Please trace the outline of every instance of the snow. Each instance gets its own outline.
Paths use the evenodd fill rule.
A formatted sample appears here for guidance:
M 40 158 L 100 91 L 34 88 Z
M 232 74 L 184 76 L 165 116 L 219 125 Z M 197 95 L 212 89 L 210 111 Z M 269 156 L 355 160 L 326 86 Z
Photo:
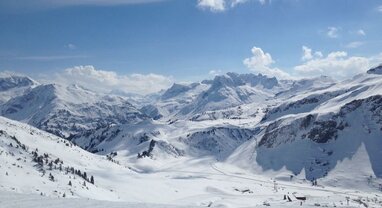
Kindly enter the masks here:
M 340 207 L 358 207 L 359 203 L 355 202 L 359 197 L 374 206 L 381 206 L 380 193 L 374 189 L 367 188 L 361 189 L 327 186 L 328 185 L 314 187 L 302 177 L 296 177 L 291 181 L 288 175 L 275 177 L 265 172 L 260 175 L 233 165 L 218 161 L 210 157 L 194 158 L 190 157 L 172 158 L 165 160 L 144 158 L 134 163 L 121 162 L 119 165 L 108 160 L 103 156 L 91 154 L 75 146 L 68 146 L 58 137 L 43 132 L 27 125 L 1 118 L 0 127 L 6 134 L 1 135 L 1 166 L 8 174 L 2 173 L 0 190 L 11 197 L 2 198 L 6 205 L 12 207 L 27 207 L 32 200 L 38 205 L 43 206 L 51 203 L 71 206 L 90 206 L 97 204 L 110 206 L 153 207 L 170 207 L 166 205 L 183 206 L 240 207 L 261 206 L 265 203 L 282 207 L 288 206 L 293 207 L 297 206 L 301 203 L 293 197 L 292 193 L 307 196 L 308 200 L 302 204 L 307 207 L 312 206 L 316 203 L 331 205 L 335 204 Z M 55 177 L 55 182 L 49 181 L 47 174 L 41 178 L 42 173 L 37 170 L 31 159 L 31 155 L 17 148 L 8 146 L 12 141 L 9 136 L 14 136 L 30 150 L 37 148 L 40 153 L 48 153 L 51 158 L 60 158 L 67 165 L 86 170 L 89 175 L 95 175 L 95 185 L 82 186 L 83 179 L 55 170 L 50 171 Z M 284 193 L 293 198 L 291 202 L 286 202 L 283 198 Z M 95 200 L 118 201 L 122 203 L 92 201 Z M 80 198 L 73 201 L 62 197 L 64 192 L 67 198 Z M 351 198 L 349 206 L 345 203 L 346 196 Z M 69 180 L 73 182 L 73 186 L 67 186 Z M 12 203 L 21 199 L 21 204 Z M 23 194 L 12 194 L 8 192 L 15 192 Z M 40 192 L 45 196 L 41 200 Z M 117 156 L 115 160 L 119 160 L 121 156 Z M 152 204 L 167 204 L 165 205 L 150 205 Z M 18 159 L 25 157 L 25 161 Z M 73 205 L 74 201 L 79 203 Z
M 0 104 L 2 104 L 6 102 L 12 98 L 22 95 L 25 91 L 34 87 L 38 85 L 38 83 L 32 79 L 28 77 L 9 72 L 4 72 L 0 73 Z
M 164 205 L 141 203 L 115 202 L 95 200 L 83 199 L 69 199 L 46 197 L 37 195 L 29 194 L 17 194 L 10 192 L 0 192 L 0 203 L 3 208 L 11 208 L 18 207 L 16 208 L 31 207 L 40 207 L 61 208 L 65 208 L 69 207 L 74 208 L 95 208 L 99 207 L 120 208 L 181 208 L 192 208 L 192 206 L 180 206 Z
M 22 95 L 9 100 L 0 107 L 1 115 L 11 119 L 18 120 L 47 131 L 66 138 L 73 134 L 96 128 L 102 125 L 124 123 L 133 123 L 149 118 L 144 115 L 124 98 L 119 96 L 109 95 L 94 92 L 77 85 L 73 85 L 65 86 L 57 84 L 47 84 L 43 85 L 39 85 L 27 91 Z
M 12 98 L 2 108 L 23 105 L 19 112 L 9 117 L 25 123 L 17 122 L 0 116 L 0 203 L 6 207 L 50 206 L 63 207 L 172 207 L 261 207 L 269 205 L 274 207 L 310 207 L 320 206 L 335 207 L 382 207 L 382 193 L 379 186 L 382 182 L 382 139 L 381 125 L 382 77 L 374 73 L 362 74 L 339 84 L 327 77 L 299 80 L 279 80 L 261 75 L 243 75 L 229 73 L 214 79 L 190 84 L 175 84 L 167 91 L 152 97 L 141 110 L 157 120 L 150 119 L 121 96 L 98 94 L 80 86 L 40 85 L 26 91 L 23 95 Z M 53 120 L 58 124 L 73 124 L 73 117 L 80 118 L 79 126 L 83 128 L 66 140 L 27 125 L 40 120 L 53 119 L 60 115 L 60 119 Z M 64 171 L 54 168 L 50 169 L 48 163 L 41 167 L 35 162 L 32 152 L 38 149 L 38 155 L 47 154 L 49 160 L 61 159 Z M 65 167 L 72 167 L 95 177 L 95 185 L 78 175 L 65 171 Z M 135 114 L 133 122 L 122 122 L 115 115 Z M 116 120 L 96 127 L 89 124 L 99 124 L 105 116 L 110 116 Z M 50 124 L 51 130 L 66 130 Z M 69 114 L 59 114 L 57 110 L 67 110 Z M 307 197 L 306 201 L 297 200 L 296 196 Z M 148 157 L 138 158 L 145 151 Z M 54 175 L 54 181 L 49 178 L 50 174 Z M 312 182 L 317 180 L 317 185 L 312 186 Z M 292 201 L 284 200 L 284 195 Z M 142 101 L 147 98 L 134 98 Z

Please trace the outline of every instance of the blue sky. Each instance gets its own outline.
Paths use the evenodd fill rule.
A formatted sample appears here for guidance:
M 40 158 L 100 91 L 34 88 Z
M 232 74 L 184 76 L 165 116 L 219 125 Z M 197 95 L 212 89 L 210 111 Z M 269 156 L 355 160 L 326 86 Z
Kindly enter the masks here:
M 258 72 L 281 77 L 327 75 L 345 78 L 376 64 L 382 60 L 382 2 L 378 0 L 247 0 L 164 0 L 160 1 L 130 0 L 72 0 L 51 2 L 47 0 L 27 1 L 1 0 L 0 5 L 0 70 L 7 70 L 30 74 L 42 74 L 57 73 L 76 66 L 92 65 L 94 70 L 113 71 L 118 76 L 137 74 L 146 75 L 150 73 L 163 76 L 171 76 L 172 80 L 191 81 L 230 71 L 241 73 Z M 356 66 L 363 69 L 344 69 L 349 66 Z M 336 72 L 337 64 L 340 69 Z

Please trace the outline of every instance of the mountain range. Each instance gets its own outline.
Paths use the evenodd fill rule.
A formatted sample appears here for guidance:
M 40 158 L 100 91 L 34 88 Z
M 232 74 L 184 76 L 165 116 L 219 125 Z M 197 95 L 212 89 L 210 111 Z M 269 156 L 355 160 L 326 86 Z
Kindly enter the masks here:
M 0 142 L 1 167 L 5 167 L 7 179 L 2 176 L 0 190 L 39 194 L 57 197 L 84 197 L 104 200 L 160 203 L 177 205 L 208 206 L 241 206 L 236 191 L 247 190 L 258 193 L 265 192 L 269 194 L 252 203 L 270 201 L 276 204 L 283 204 L 269 196 L 290 193 L 310 195 L 312 205 L 323 199 L 324 192 L 336 193 L 341 197 L 351 197 L 361 200 L 367 198 L 366 204 L 377 207 L 382 205 L 381 199 L 368 200 L 380 195 L 379 191 L 382 181 L 382 65 L 343 81 L 338 81 L 326 76 L 292 80 L 281 80 L 263 75 L 229 73 L 217 76 L 213 79 L 189 84 L 173 84 L 169 89 L 146 96 L 130 95 L 117 92 L 102 93 L 77 85 L 65 85 L 56 83 L 42 84 L 26 76 L 9 74 L 3 74 L 0 78 Z M 191 187 L 206 195 L 206 200 L 195 201 L 191 192 Z M 244 181 L 257 184 L 255 189 L 241 186 Z M 328 201 L 339 204 L 342 199 L 332 196 Z M 223 180 L 229 176 L 235 187 Z M 34 182 L 24 182 L 28 176 Z M 167 196 L 155 201 L 160 194 Z M 96 183 L 91 183 L 90 176 L 95 178 Z M 145 191 L 144 186 L 155 187 Z M 249 195 L 245 200 L 252 202 Z M 195 188 L 192 181 L 199 185 Z M 358 201 L 351 201 L 356 206 Z M 288 205 L 296 206 L 296 202 Z

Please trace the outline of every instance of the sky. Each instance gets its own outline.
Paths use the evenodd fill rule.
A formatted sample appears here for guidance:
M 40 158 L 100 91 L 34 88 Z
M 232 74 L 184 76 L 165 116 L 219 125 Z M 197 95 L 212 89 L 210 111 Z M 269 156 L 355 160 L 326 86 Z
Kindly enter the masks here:
M 145 94 L 166 88 L 174 82 L 185 82 L 198 81 L 228 72 L 247 73 L 260 73 L 284 79 L 290 79 L 325 75 L 341 80 L 348 78 L 382 62 L 382 1 L 378 0 L 64 0 L 17 0 L 0 0 L 0 71 L 12 71 L 46 79 L 57 79 L 83 83 L 92 82 L 107 89 L 123 88 L 131 92 Z

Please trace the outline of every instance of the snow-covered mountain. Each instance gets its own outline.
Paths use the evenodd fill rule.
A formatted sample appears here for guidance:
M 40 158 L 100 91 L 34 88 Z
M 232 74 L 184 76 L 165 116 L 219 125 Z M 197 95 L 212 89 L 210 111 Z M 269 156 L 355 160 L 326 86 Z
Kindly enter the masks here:
M 366 72 L 369 74 L 377 74 L 381 75 L 382 73 L 382 64 L 378 66 L 371 69 Z
M 354 185 L 368 177 L 382 178 L 382 139 L 382 76 L 370 71 L 366 74 L 362 74 L 351 79 L 322 90 L 315 91 L 301 95 L 296 95 L 287 102 L 268 110 L 258 127 L 262 129 L 251 143 L 237 149 L 229 160 L 236 161 L 243 157 L 244 152 L 253 152 L 254 156 L 250 159 L 239 161 L 245 166 L 261 172 L 267 170 L 276 172 L 285 169 L 295 174 L 305 173 L 307 179 L 313 180 L 319 178 L 323 178 L 341 172 L 341 177 L 336 180 L 352 180 Z M 356 178 L 351 178 L 346 174 L 350 169 L 356 174 Z
M 64 86 L 59 84 L 44 84 L 28 90 L 23 94 L 8 101 L 1 106 L 1 115 L 11 119 L 24 122 L 36 127 L 63 137 L 66 137 L 91 129 L 112 124 L 131 123 L 139 122 L 148 118 L 128 102 L 125 98 L 118 96 L 99 94 L 77 85 Z
M 257 110 L 245 111 L 255 106 L 262 108 L 278 103 L 296 94 L 300 94 L 326 88 L 335 84 L 334 80 L 324 76 L 312 79 L 292 80 L 278 80 L 273 77 L 268 77 L 263 75 L 228 73 L 224 75 L 217 76 L 212 80 L 205 80 L 199 83 L 185 84 L 175 84 L 161 95 L 160 99 L 154 99 L 152 103 L 141 108 L 141 111 L 155 119 L 180 120 L 190 119 L 193 120 L 214 120 L 222 118 L 237 118 L 255 116 Z
M 379 150 L 382 146 L 382 142 L 378 138 L 382 138 L 382 100 L 382 75 L 370 72 L 358 75 L 352 79 L 337 83 L 327 77 L 289 81 L 275 81 L 270 85 L 257 85 L 263 80 L 270 82 L 268 78 L 253 75 L 250 80 L 247 75 L 240 76 L 236 74 L 216 77 L 212 82 L 204 83 L 205 90 L 200 92 L 193 100 L 182 107 L 184 109 L 194 103 L 199 103 L 200 95 L 210 92 L 228 92 L 225 90 L 236 88 L 229 97 L 217 101 L 227 102 L 240 100 L 236 107 L 207 111 L 184 120 L 179 118 L 170 122 L 163 118 L 157 121 L 142 122 L 137 125 L 118 125 L 101 128 L 95 132 L 88 132 L 73 138 L 73 141 L 89 151 L 106 153 L 111 150 L 120 152 L 130 159 L 147 150 L 153 158 L 192 156 L 198 157 L 208 155 L 220 160 L 240 161 L 239 165 L 247 161 L 246 168 L 266 170 L 278 171 L 284 168 L 292 174 L 304 174 L 307 179 L 311 180 L 327 176 L 331 171 L 336 170 L 338 161 L 353 157 L 362 146 L 367 150 L 362 152 L 370 157 L 370 164 L 362 173 L 362 177 L 371 176 L 378 178 L 382 177 L 382 169 Z M 245 99 L 238 96 L 243 87 L 258 87 L 270 94 L 261 101 L 256 100 L 259 93 L 247 104 L 241 104 Z M 175 85 L 162 95 L 164 100 L 184 95 L 203 84 Z M 211 93 L 207 100 L 213 100 L 215 93 Z M 240 158 L 252 158 L 249 160 L 235 158 L 236 154 Z M 252 79 L 259 80 L 250 84 Z M 371 151 L 371 147 L 377 148 Z M 343 145 L 348 143 L 353 145 Z M 216 86 L 225 86 L 221 88 Z
M 26 76 L 19 75 L 9 72 L 3 72 L 5 73 L 0 73 L 0 105 L 6 102 L 12 98 L 22 95 L 27 89 L 30 89 L 38 85 L 38 83 L 32 79 Z
M 269 78 L 260 74 L 259 75 L 245 74 L 240 75 L 235 73 L 227 73 L 226 75 L 216 76 L 207 90 L 198 95 L 194 101 L 187 105 L 179 111 L 178 115 L 194 115 L 209 111 L 219 110 L 238 106 L 242 104 L 253 103 L 262 103 L 271 97 L 282 88 L 276 78 Z
M 279 80 L 260 75 L 230 73 L 197 83 L 187 84 L 174 84 L 170 89 L 150 98 L 139 97 L 140 102 L 148 101 L 147 105 L 140 104 L 140 110 L 129 103 L 128 97 L 100 94 L 76 85 L 66 86 L 54 84 L 34 86 L 21 95 L 11 99 L 1 106 L 2 114 L 12 119 L 24 122 L 66 138 L 65 140 L 20 123 L 0 117 L 0 152 L 7 157 L 1 157 L 1 166 L 7 168 L 7 177 L 13 176 L 12 180 L 2 179 L 0 190 L 11 190 L 23 193 L 41 193 L 52 196 L 64 196 L 98 198 L 108 200 L 118 200 L 196 206 L 238 207 L 267 204 L 271 202 L 277 205 L 294 207 L 300 204 L 296 196 L 290 204 L 281 200 L 284 194 L 293 197 L 297 194 L 308 196 L 307 206 L 317 206 L 324 200 L 331 202 L 323 205 L 352 207 L 363 203 L 377 207 L 382 205 L 378 193 L 382 179 L 382 77 L 379 66 L 348 80 L 339 83 L 327 77 L 297 80 Z M 90 185 L 90 179 L 79 174 L 60 170 L 60 165 L 65 169 L 66 165 L 93 175 L 97 182 L 95 186 Z M 24 183 L 16 181 L 31 174 L 37 182 Z M 68 179 L 74 178 L 76 187 L 68 186 Z M 352 198 L 351 202 L 343 203 L 346 197 Z M 54 176 L 53 181 L 48 173 Z

